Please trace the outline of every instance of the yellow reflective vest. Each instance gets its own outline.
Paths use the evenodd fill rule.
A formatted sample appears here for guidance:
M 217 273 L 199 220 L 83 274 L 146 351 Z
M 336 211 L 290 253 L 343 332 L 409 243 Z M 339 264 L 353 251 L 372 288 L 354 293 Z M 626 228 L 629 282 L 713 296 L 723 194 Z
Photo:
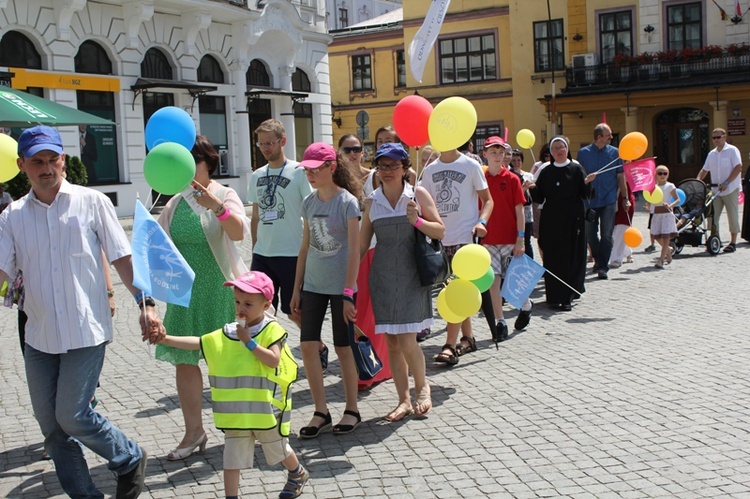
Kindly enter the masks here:
M 223 430 L 265 430 L 278 427 L 281 436 L 288 436 L 290 432 L 290 421 L 292 405 L 290 387 L 297 378 L 298 366 L 286 342 L 287 334 L 281 325 L 274 320 L 268 323 L 253 339 L 261 346 L 267 348 L 276 343 L 282 342 L 280 362 L 277 368 L 271 368 L 260 362 L 246 347 L 241 341 L 231 338 L 221 329 L 205 335 L 201 337 L 201 348 L 208 367 L 209 380 L 211 388 L 214 419 L 217 428 Z

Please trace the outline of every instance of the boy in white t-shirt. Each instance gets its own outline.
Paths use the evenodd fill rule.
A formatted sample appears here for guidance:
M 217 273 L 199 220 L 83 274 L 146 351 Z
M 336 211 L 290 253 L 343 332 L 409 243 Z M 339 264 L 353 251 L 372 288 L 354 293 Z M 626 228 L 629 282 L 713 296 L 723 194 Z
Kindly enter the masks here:
M 483 171 L 479 163 L 455 150 L 442 152 L 439 159 L 428 165 L 425 169 L 420 183 L 432 196 L 446 228 L 445 236 L 442 242 L 447 253 L 451 259 L 460 247 L 472 243 L 475 236 L 481 238 L 486 235 L 486 224 L 492 212 L 493 203 Z M 458 363 L 458 356 L 476 351 L 476 343 L 471 330 L 471 317 L 458 324 L 447 323 L 447 338 L 442 350 L 435 358 L 436 362 L 454 365 Z M 460 330 L 463 334 L 459 343 L 457 338 Z M 481 199 L 481 212 L 478 208 Z

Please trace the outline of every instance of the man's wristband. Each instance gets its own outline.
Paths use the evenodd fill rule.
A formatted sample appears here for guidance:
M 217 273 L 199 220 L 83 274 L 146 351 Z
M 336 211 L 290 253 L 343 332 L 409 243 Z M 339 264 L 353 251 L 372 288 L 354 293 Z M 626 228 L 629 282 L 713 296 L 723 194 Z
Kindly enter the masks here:
M 144 291 L 139 291 L 134 297 L 138 305 L 141 309 L 145 306 L 155 307 L 156 304 L 153 298 L 149 296 L 145 296 Z
M 525 232 L 523 231 L 518 231 L 517 234 L 518 237 L 521 238 L 525 237 Z
M 483 225 L 486 226 L 488 222 L 487 221 L 487 220 L 481 218 L 478 220 L 478 224 L 479 223 Z
M 727 180 L 723 182 L 723 184 L 728 186 L 730 182 Z
M 258 346 L 257 342 L 253 339 L 252 338 L 244 345 L 251 351 L 253 351 Z

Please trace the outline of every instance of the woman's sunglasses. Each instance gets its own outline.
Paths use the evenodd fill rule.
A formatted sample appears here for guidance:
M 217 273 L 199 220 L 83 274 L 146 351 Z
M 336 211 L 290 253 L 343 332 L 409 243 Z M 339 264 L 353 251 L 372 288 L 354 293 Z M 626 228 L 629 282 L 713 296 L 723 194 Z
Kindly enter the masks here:
M 363 148 L 362 146 L 354 146 L 350 147 L 342 147 L 342 149 L 345 154 L 358 153 L 362 152 Z

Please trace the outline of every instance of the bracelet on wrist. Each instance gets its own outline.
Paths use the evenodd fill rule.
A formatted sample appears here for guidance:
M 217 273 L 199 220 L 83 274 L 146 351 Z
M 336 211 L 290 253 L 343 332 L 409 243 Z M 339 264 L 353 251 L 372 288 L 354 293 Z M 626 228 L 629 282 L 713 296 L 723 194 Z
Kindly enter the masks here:
M 478 220 L 478 224 L 479 223 L 483 225 L 486 226 L 488 222 L 487 221 L 487 220 L 481 218 Z
M 525 232 L 523 231 L 518 231 L 517 234 L 518 237 L 521 238 L 525 237 Z
M 252 338 L 244 345 L 251 351 L 253 351 L 258 346 L 257 342 L 253 339 Z
M 422 218 L 423 217 L 418 217 L 416 221 L 413 225 L 416 228 L 418 228 L 422 225 L 424 221 Z
M 223 211 L 220 216 L 218 213 L 216 214 L 217 218 L 219 221 L 223 221 L 227 219 L 231 214 L 231 210 L 223 205 L 221 205 L 223 209 Z
M 352 297 L 354 294 L 354 290 L 351 288 L 344 288 L 342 295 Z
M 355 305 L 356 305 L 354 298 L 352 296 L 342 295 L 342 299 L 345 301 L 347 301 Z

